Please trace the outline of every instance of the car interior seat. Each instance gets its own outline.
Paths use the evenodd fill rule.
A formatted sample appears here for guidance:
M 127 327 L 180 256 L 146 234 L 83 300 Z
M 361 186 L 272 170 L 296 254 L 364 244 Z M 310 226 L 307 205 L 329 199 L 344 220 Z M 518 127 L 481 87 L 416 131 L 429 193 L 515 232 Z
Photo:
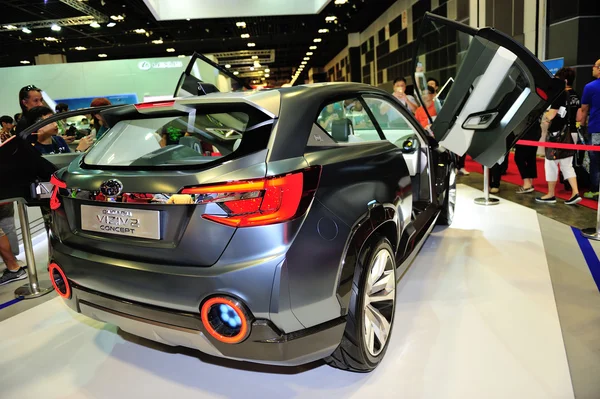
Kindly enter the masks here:
M 333 139 L 337 142 L 360 142 L 364 140 L 354 134 L 354 129 L 351 121 L 347 117 L 342 119 L 333 121 L 332 124 L 332 135 Z

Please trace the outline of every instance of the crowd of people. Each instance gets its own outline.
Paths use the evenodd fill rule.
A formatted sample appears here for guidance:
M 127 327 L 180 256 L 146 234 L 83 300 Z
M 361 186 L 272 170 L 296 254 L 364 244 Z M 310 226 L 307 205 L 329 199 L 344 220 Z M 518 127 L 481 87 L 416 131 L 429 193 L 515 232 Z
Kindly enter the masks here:
M 582 201 L 582 198 L 599 199 L 600 155 L 597 151 L 584 151 L 553 147 L 551 143 L 564 144 L 586 144 L 600 147 L 600 59 L 592 66 L 592 81 L 585 85 L 582 97 L 573 88 L 576 77 L 575 69 L 566 67 L 556 72 L 555 77 L 565 82 L 565 90 L 553 102 L 537 123 L 532 126 L 521 139 L 525 140 L 549 142 L 549 147 L 544 147 L 544 173 L 548 188 L 547 194 L 535 198 L 537 203 L 553 204 L 557 203 L 556 188 L 559 182 L 563 182 L 566 190 L 571 192 L 571 196 L 563 202 L 567 205 L 574 205 Z M 514 159 L 523 183 L 517 190 L 517 194 L 535 193 L 534 182 L 537 176 L 538 147 L 517 144 L 515 148 Z M 490 193 L 499 193 L 501 176 L 505 173 L 508 167 L 509 157 L 506 157 L 490 169 Z M 582 196 L 579 190 L 584 187 L 590 187 Z
M 100 137 L 106 129 L 104 122 L 99 114 L 92 114 L 82 119 L 79 124 L 69 123 L 67 119 L 49 124 L 39 129 L 28 137 L 29 143 L 42 154 L 55 154 L 73 152 L 69 145 L 74 144 L 75 152 L 84 152 L 93 144 L 94 140 Z M 68 111 L 68 104 L 58 103 L 53 111 L 43 100 L 42 90 L 32 85 L 24 86 L 19 92 L 18 100 L 21 112 L 13 116 L 5 115 L 0 117 L 0 145 L 37 123 L 57 113 L 63 113 Z M 19 252 L 18 240 L 14 222 L 14 203 L 0 203 L 0 256 L 4 262 L 6 268 L 0 277 L 0 285 L 27 278 L 26 269 L 27 265 L 17 259 Z M 90 107 L 98 107 L 111 104 L 109 100 L 104 98 L 96 98 L 91 102 Z M 49 229 L 49 209 L 42 207 L 42 214 L 44 218 L 46 229 Z M 93 124 L 87 124 L 88 128 L 85 128 L 86 122 L 90 117 Z
M 434 78 L 427 78 L 427 85 L 421 93 L 421 99 L 424 105 L 420 105 L 413 95 L 407 94 L 407 83 L 405 78 L 396 78 L 393 82 L 393 96 L 412 113 L 423 128 L 428 129 L 431 125 L 429 117 L 435 119 L 439 110 L 442 105 L 443 101 L 438 97 L 440 88 L 440 84 L 438 80 Z M 465 168 L 465 162 L 466 156 L 459 157 L 458 173 L 465 176 L 470 174 Z

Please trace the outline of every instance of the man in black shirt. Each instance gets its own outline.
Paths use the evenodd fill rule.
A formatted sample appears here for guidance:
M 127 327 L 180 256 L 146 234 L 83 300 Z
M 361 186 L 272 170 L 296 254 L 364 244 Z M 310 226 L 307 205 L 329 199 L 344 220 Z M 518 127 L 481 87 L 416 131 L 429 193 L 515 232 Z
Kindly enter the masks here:
M 547 141 L 553 143 L 560 143 L 573 144 L 573 139 L 571 133 L 576 131 L 577 112 L 581 105 L 580 98 L 572 88 L 575 77 L 575 71 L 571 68 L 561 68 L 555 76 L 565 81 L 565 90 L 552 104 L 550 108 L 545 114 L 543 123 L 549 123 Z M 559 166 L 561 172 L 572 188 L 572 197 L 564 203 L 570 206 L 579 203 L 582 199 L 579 195 L 576 175 L 573 165 L 574 151 L 555 148 L 546 148 L 545 172 L 549 190 L 547 195 L 536 198 L 537 203 L 556 203 L 555 190 L 558 179 Z

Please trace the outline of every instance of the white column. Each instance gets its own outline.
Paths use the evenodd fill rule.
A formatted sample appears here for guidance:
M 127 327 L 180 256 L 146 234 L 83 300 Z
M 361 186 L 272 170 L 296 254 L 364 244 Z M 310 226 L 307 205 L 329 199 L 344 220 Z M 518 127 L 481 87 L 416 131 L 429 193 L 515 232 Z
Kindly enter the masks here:
M 470 0 L 469 17 L 470 15 L 469 21 L 469 26 L 476 28 L 486 27 L 485 18 L 485 0 Z M 477 14 L 479 9 L 479 15 Z
M 536 25 L 537 7 L 535 1 L 524 1 L 524 44 L 532 53 L 536 53 L 536 47 L 535 43 L 538 32 L 536 30 Z
M 537 55 L 540 60 L 546 60 L 546 49 L 547 31 L 546 27 L 547 21 L 547 0 L 539 0 L 539 18 L 538 41 L 538 50 Z

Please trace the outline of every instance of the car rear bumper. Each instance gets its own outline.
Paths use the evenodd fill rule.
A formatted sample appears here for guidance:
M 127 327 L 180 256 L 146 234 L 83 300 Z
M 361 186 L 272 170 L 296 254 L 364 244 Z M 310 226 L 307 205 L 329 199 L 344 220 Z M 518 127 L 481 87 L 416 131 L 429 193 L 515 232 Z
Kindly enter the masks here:
M 236 344 L 226 344 L 218 341 L 208 334 L 201 321 L 199 314 L 180 312 L 132 302 L 92 291 L 75 285 L 71 285 L 71 298 L 64 300 L 70 308 L 91 318 L 117 326 L 124 331 L 151 340 L 172 346 L 182 346 L 194 349 L 213 356 L 258 363 L 286 366 L 296 366 L 321 359 L 331 354 L 339 344 L 345 328 L 345 318 L 342 317 L 317 326 L 287 334 L 281 333 L 269 320 L 256 319 L 252 322 L 250 334 L 243 342 Z

